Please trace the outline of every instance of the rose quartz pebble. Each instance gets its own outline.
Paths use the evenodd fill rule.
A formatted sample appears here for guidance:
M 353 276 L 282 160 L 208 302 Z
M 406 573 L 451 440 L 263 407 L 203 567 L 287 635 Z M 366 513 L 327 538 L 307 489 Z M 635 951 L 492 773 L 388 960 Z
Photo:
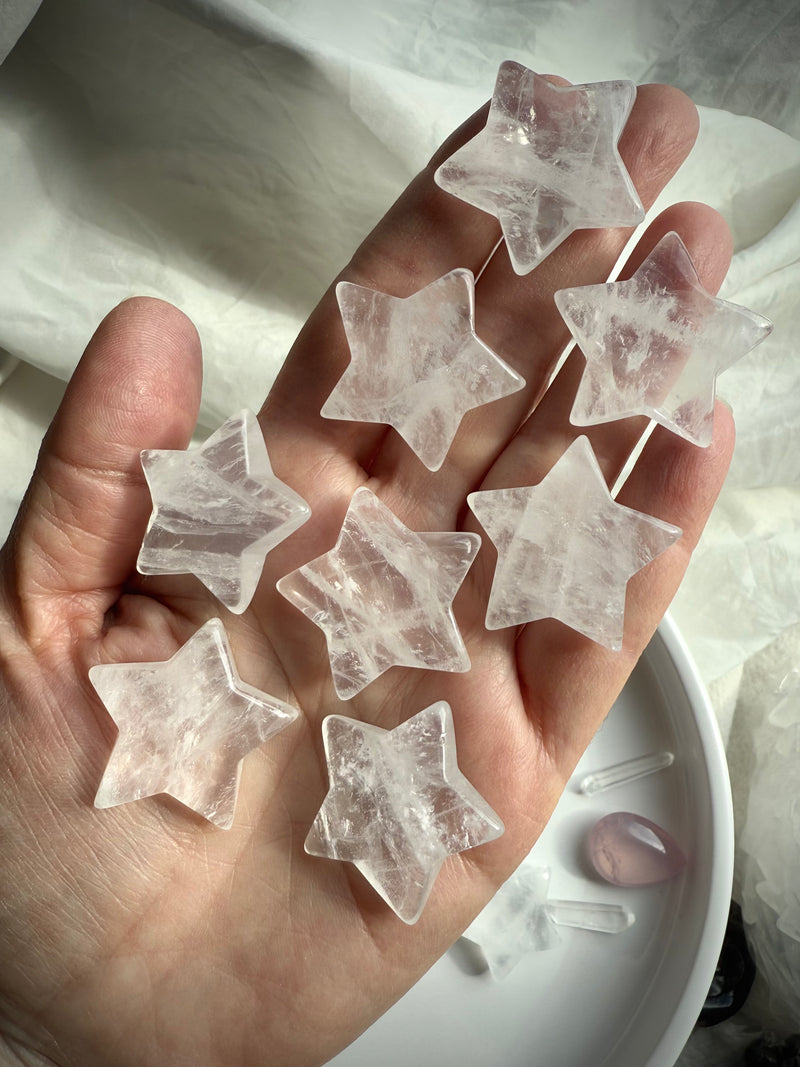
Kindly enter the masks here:
M 671 835 L 655 823 L 641 816 L 627 812 L 616 812 L 601 818 L 590 831 L 588 842 L 591 860 L 599 875 L 612 884 L 627 887 L 651 885 L 671 879 L 680 873 L 686 866 L 686 857 Z

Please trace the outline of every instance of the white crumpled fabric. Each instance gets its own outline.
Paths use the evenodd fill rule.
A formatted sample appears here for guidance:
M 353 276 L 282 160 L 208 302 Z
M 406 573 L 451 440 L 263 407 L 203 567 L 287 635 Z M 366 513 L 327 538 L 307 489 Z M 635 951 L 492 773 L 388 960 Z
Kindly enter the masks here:
M 41 0 L 0 0 L 0 62 L 2 62 L 16 43 L 19 37 L 27 26 L 39 7 Z
M 739 839 L 740 860 L 739 869 L 740 895 L 744 902 L 743 915 L 751 930 L 750 942 L 763 981 L 770 991 L 769 1010 L 779 1027 L 784 1019 L 792 1019 L 800 1026 L 800 664 L 785 652 L 790 646 L 788 641 L 782 641 L 771 651 L 775 665 L 783 663 L 789 670 L 774 691 L 760 687 L 752 702 L 763 711 L 763 718 L 754 732 L 754 767 L 744 827 Z
M 703 200 L 723 212 L 733 231 L 736 256 L 721 294 L 772 318 L 774 335 L 719 379 L 719 393 L 733 406 L 739 435 L 731 474 L 672 609 L 713 696 L 728 749 L 738 809 L 746 805 L 750 782 L 739 680 L 747 669 L 750 687 L 778 685 L 760 652 L 787 634 L 800 633 L 800 467 L 800 157 L 800 8 L 794 0 L 734 5 L 724 0 L 526 0 L 512 4 L 480 0 L 113 0 L 47 0 L 0 68 L 0 349 L 26 362 L 0 389 L 0 462 L 6 474 L 0 496 L 0 537 L 8 527 L 58 386 L 41 393 L 41 372 L 66 381 L 97 322 L 116 302 L 137 291 L 173 300 L 197 322 L 205 349 L 205 379 L 201 420 L 209 428 L 265 392 L 306 316 L 353 250 L 445 136 L 490 95 L 498 63 L 507 58 L 581 82 L 620 77 L 672 82 L 702 105 L 697 147 L 655 208 L 683 198 Z M 0 59 L 38 6 L 30 0 L 0 0 Z

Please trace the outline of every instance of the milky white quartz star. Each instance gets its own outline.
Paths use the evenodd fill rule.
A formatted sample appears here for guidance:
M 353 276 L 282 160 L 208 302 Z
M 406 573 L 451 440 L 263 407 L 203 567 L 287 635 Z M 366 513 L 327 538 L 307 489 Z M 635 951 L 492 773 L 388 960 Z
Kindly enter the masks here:
M 623 80 L 571 86 L 554 86 L 543 77 L 511 60 L 500 65 L 486 127 L 438 168 L 434 179 L 443 189 L 498 218 L 513 268 L 519 274 L 527 274 L 577 228 L 633 226 L 644 219 L 644 209 L 616 148 L 637 93 L 634 84 Z
M 89 672 L 90 680 L 120 731 L 95 798 L 95 807 L 106 808 L 165 792 L 225 830 L 232 824 L 242 760 L 247 753 L 290 724 L 299 714 L 291 706 L 243 682 L 237 673 L 222 622 L 212 618 L 175 654 L 167 661 L 95 665 Z
M 335 688 L 341 700 L 350 699 L 392 665 L 456 672 L 468 671 L 470 662 L 452 611 L 452 602 L 480 545 L 480 537 L 469 533 L 417 533 L 407 528 L 370 490 L 361 487 L 354 493 L 334 549 L 280 579 L 277 590 L 325 632 Z
M 614 502 L 586 436 L 577 438 L 538 485 L 531 487 L 483 491 L 470 494 L 467 502 L 499 552 L 487 611 L 486 628 L 497 629 L 552 617 L 613 650 L 621 649 L 627 580 L 679 538 L 679 528 Z
M 153 501 L 154 507 L 137 562 L 137 569 L 145 575 L 192 573 L 232 612 L 239 614 L 249 605 L 261 576 L 266 554 L 309 519 L 310 509 L 303 499 L 274 475 L 258 421 L 252 412 L 245 410 L 227 420 L 200 448 L 187 451 L 143 450 L 142 463 Z
M 477 337 L 474 328 L 474 280 L 471 271 L 459 267 L 408 297 L 399 298 L 348 282 L 339 282 L 336 290 L 352 360 L 322 408 L 323 417 L 392 425 L 431 471 L 439 470 L 466 411 L 523 389 L 525 381 Z
M 591 425 L 638 414 L 649 417 L 689 441 L 702 446 L 710 445 L 713 429 L 713 413 L 716 377 L 767 337 L 773 327 L 767 319 L 740 306 L 711 296 L 701 285 L 690 255 L 676 232 L 665 235 L 629 280 L 560 290 L 555 295 L 556 305 L 587 360 L 570 418 L 575 425 Z
M 404 922 L 411 924 L 418 920 L 445 857 L 496 839 L 504 832 L 501 820 L 457 767 L 452 711 L 447 703 L 440 700 L 391 731 L 334 714 L 323 721 L 323 736 L 329 775 L 329 791 L 304 843 L 308 854 L 352 862 L 385 901 Z

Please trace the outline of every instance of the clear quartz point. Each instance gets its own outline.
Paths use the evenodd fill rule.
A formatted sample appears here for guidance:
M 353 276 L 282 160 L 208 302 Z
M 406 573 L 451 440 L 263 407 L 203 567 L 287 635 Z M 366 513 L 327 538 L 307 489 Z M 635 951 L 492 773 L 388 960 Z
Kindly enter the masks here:
M 626 906 L 601 902 L 589 902 L 562 900 L 548 900 L 546 907 L 547 913 L 553 922 L 559 925 L 568 926 L 598 932 L 613 934 L 623 932 L 635 922 L 635 914 Z
M 587 774 L 580 783 L 580 792 L 588 796 L 631 782 L 671 766 L 674 761 L 674 755 L 667 751 L 660 751 L 620 762 L 603 769 Z

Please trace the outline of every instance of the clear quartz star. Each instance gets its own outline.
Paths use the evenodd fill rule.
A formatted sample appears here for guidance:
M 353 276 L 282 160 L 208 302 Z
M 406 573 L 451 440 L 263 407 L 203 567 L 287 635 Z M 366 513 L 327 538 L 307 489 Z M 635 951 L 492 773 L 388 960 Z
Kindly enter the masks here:
M 468 533 L 417 533 L 407 528 L 370 490 L 362 487 L 355 491 L 334 549 L 283 577 L 277 584 L 278 591 L 325 632 L 335 689 L 341 700 L 350 699 L 392 665 L 465 673 L 471 665 L 452 610 L 452 602 L 480 546 L 480 536 Z
M 688 250 L 675 232 L 665 235 L 629 280 L 560 290 L 555 295 L 556 305 L 585 357 L 586 365 L 570 417 L 574 425 L 592 425 L 638 414 L 647 416 L 689 441 L 704 447 L 711 444 L 716 377 L 767 337 L 773 327 L 767 319 L 740 306 L 712 296 L 702 287 Z
M 636 917 L 626 906 L 602 901 L 556 900 L 549 897 L 550 869 L 524 862 L 503 885 L 463 935 L 479 946 L 493 976 L 497 979 L 504 979 L 526 954 L 551 949 L 562 943 L 557 926 L 567 926 L 605 934 L 619 934 L 630 928 Z
M 527 953 L 552 949 L 561 943 L 561 938 L 547 910 L 547 901 L 550 884 L 550 868 L 523 864 L 509 878 L 464 933 L 464 937 L 478 945 L 494 978 L 500 980 L 506 977 Z
M 412 925 L 420 916 L 445 857 L 496 839 L 503 833 L 503 823 L 457 767 L 453 719 L 449 704 L 440 700 L 390 731 L 335 714 L 322 722 L 330 788 L 306 838 L 305 847 L 308 854 L 352 862 L 383 899 L 404 922 Z
M 310 509 L 303 499 L 274 475 L 258 421 L 252 412 L 245 410 L 227 420 L 200 448 L 189 450 L 143 450 L 141 463 L 155 504 L 136 564 L 141 574 L 193 574 L 232 612 L 239 614 L 249 605 L 259 581 L 267 553 L 309 519 Z
M 404 299 L 348 282 L 340 282 L 336 290 L 352 360 L 322 408 L 323 417 L 392 425 L 431 471 L 440 469 L 465 412 L 522 389 L 526 382 L 478 338 L 474 329 L 474 279 L 470 270 L 458 268 Z
M 581 228 L 635 226 L 644 219 L 644 210 L 616 146 L 635 99 L 637 89 L 630 81 L 613 81 L 571 86 L 554 86 L 541 76 L 515 62 L 507 61 L 500 66 L 485 128 L 437 169 L 434 180 L 446 191 L 498 218 L 514 271 L 526 275 L 574 231 Z
M 225 830 L 232 824 L 242 761 L 246 754 L 289 725 L 299 715 L 293 707 L 243 682 L 238 676 L 223 625 L 218 619 L 210 619 L 171 659 L 161 662 L 102 664 L 89 669 L 91 682 L 120 731 L 95 798 L 95 807 L 106 808 L 165 792 Z
M 627 580 L 679 538 L 679 528 L 616 503 L 611 496 L 587 437 L 577 438 L 537 486 L 483 491 L 468 496 L 469 505 L 497 549 L 498 557 L 485 623 L 490 630 L 553 617 L 612 650 L 621 650 Z

